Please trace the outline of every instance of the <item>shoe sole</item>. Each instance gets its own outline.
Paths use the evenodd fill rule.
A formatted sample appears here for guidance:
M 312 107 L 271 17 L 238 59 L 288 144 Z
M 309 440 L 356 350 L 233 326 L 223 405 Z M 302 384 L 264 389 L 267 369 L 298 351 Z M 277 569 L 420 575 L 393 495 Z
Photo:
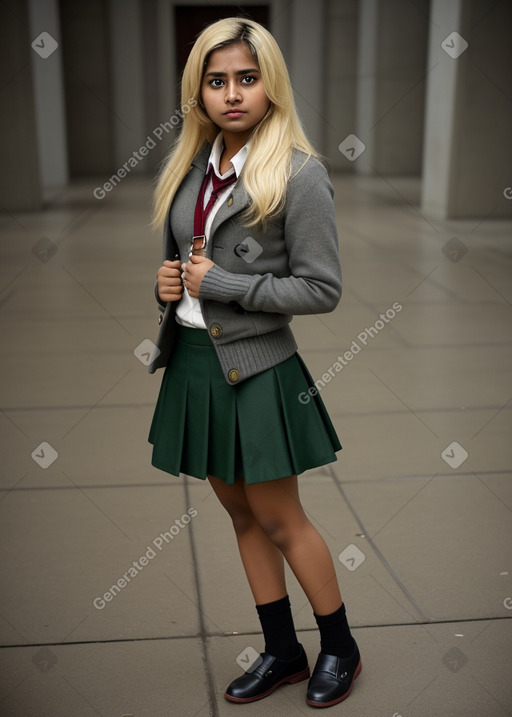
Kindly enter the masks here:
M 356 670 L 350 686 L 347 692 L 341 697 L 331 701 L 327 702 L 317 702 L 306 698 L 306 703 L 311 706 L 320 708 L 332 706 L 341 702 L 349 697 L 353 688 L 355 681 L 359 675 L 362 669 L 362 662 L 361 659 Z
M 239 698 L 231 696 L 227 692 L 223 695 L 228 701 L 239 703 L 247 703 L 262 699 L 268 696 L 272 693 L 281 685 L 286 683 L 293 684 L 300 682 L 310 677 L 310 670 L 309 665 L 305 670 L 290 676 L 284 678 L 277 683 L 265 692 L 255 696 L 247 698 Z

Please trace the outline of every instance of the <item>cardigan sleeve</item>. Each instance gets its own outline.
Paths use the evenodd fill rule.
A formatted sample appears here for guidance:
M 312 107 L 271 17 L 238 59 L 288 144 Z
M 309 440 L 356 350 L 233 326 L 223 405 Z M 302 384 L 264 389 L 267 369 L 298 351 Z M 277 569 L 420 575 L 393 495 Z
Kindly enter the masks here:
M 235 301 L 247 311 L 263 311 L 295 315 L 325 313 L 332 311 L 339 302 L 342 290 L 341 273 L 333 197 L 333 188 L 325 168 L 317 159 L 309 158 L 300 171 L 290 179 L 284 211 L 284 237 L 288 258 L 290 275 L 286 277 L 277 277 L 270 273 L 249 275 L 228 272 L 216 264 L 207 271 L 202 280 L 199 293 L 200 299 L 210 299 L 227 303 Z
M 157 304 L 159 310 L 163 312 L 165 310 L 166 304 L 169 302 L 163 302 L 163 301 L 160 297 L 158 291 L 158 280 L 156 280 L 154 286 L 154 293 Z

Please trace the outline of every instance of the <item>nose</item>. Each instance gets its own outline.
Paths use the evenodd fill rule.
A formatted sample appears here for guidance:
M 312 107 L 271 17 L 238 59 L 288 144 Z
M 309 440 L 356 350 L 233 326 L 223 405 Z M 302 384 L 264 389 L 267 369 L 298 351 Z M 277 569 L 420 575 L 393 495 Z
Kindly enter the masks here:
M 238 86 L 237 85 L 236 80 L 231 80 L 226 84 L 225 102 L 230 104 L 235 102 L 239 102 L 241 98 Z

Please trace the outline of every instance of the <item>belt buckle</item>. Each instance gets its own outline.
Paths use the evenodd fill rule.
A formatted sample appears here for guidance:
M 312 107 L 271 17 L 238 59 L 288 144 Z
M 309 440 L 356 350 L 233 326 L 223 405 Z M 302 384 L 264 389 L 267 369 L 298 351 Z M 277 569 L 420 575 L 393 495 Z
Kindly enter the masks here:
M 203 235 L 197 235 L 192 237 L 192 255 L 201 256 L 206 257 L 206 237 L 203 233 Z

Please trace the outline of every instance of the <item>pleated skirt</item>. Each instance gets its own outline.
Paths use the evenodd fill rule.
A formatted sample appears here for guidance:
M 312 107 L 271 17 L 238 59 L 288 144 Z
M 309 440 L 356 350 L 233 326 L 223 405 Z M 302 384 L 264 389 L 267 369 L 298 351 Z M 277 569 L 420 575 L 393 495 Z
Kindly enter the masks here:
M 341 445 L 324 404 L 317 392 L 307 390 L 315 384 L 298 352 L 279 364 L 235 385 L 228 384 L 223 376 L 217 355 L 207 331 L 179 326 L 178 342 L 163 376 L 148 439 L 153 446 L 152 465 L 177 477 L 181 473 L 204 480 L 211 474 L 232 485 L 240 475 L 248 485 L 278 479 L 335 461 Z

